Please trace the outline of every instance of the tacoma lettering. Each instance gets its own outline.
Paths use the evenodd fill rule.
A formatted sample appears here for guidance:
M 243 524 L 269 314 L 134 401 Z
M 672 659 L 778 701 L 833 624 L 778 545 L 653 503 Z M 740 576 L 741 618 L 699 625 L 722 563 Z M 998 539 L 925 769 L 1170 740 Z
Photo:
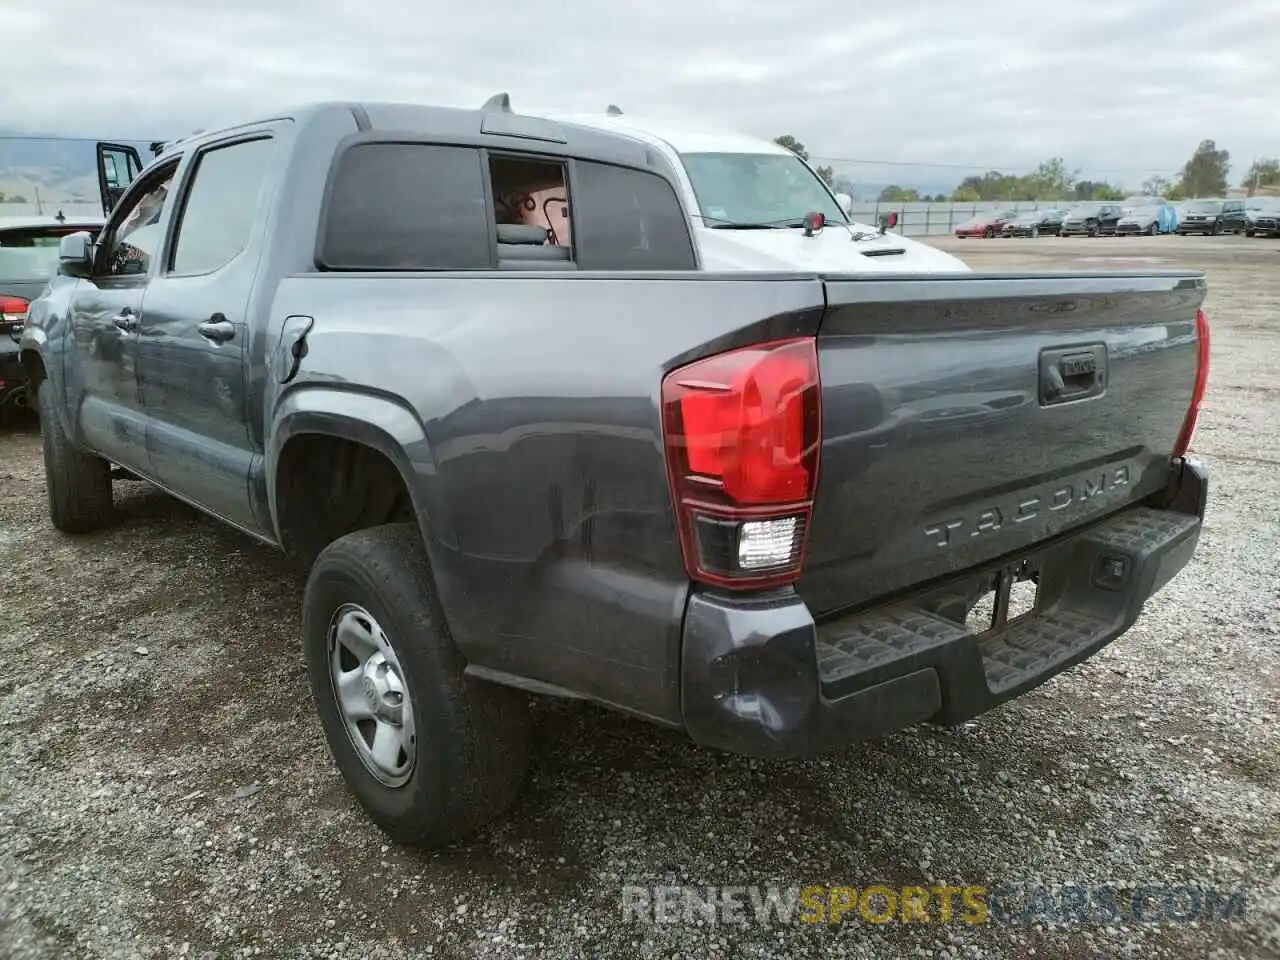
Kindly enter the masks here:
M 1036 519 L 1046 513 L 1055 513 L 1130 485 L 1130 466 L 1124 465 L 1088 475 L 1054 489 L 1044 496 L 1032 496 L 1017 502 L 1010 512 L 1010 523 L 1015 526 Z M 966 517 L 957 517 L 926 527 L 923 532 L 937 547 L 946 547 L 954 543 L 953 537 L 957 535 L 975 538 L 998 531 L 1005 525 L 1005 513 L 999 505 L 985 507 Z

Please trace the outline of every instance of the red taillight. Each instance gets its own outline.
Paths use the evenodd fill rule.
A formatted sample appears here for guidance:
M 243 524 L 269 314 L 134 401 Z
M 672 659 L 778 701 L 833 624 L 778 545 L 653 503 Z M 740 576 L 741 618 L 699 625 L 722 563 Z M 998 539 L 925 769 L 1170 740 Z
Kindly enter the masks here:
M 723 586 L 755 588 L 793 582 L 800 574 L 816 487 L 820 446 L 820 387 L 815 339 L 805 338 L 749 346 L 700 360 L 668 373 L 662 384 L 663 429 L 669 473 L 686 571 L 694 579 Z
M 0 329 L 7 328 L 9 332 L 15 335 L 23 329 L 26 321 L 29 304 L 27 300 L 19 297 L 0 295 Z
M 1203 310 L 1197 310 L 1196 325 L 1198 341 L 1197 370 L 1194 386 L 1193 396 L 1185 417 L 1184 422 L 1173 452 L 1173 458 L 1183 457 L 1188 451 L 1193 438 L 1204 393 L 1206 388 L 1209 369 L 1210 345 L 1210 333 L 1207 318 Z

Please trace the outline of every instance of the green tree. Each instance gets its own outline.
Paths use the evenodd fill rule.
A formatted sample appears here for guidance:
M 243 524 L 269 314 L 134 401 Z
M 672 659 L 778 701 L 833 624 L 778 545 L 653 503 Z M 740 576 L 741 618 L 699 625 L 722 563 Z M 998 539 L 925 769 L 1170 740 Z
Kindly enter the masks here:
M 775 143 L 793 152 L 803 160 L 808 161 L 809 155 L 803 144 L 797 140 L 794 136 L 788 134 L 779 136 L 774 139 Z
M 879 202 L 904 203 L 911 203 L 920 201 L 918 191 L 912 188 L 905 188 L 895 185 L 889 185 L 882 189 L 878 197 Z
M 830 166 L 816 166 L 816 173 L 830 188 L 834 183 L 834 169 Z
M 1205 139 L 1199 144 L 1192 156 L 1183 167 L 1180 175 L 1179 186 L 1183 194 L 1189 198 L 1221 196 L 1228 190 L 1229 151 L 1217 149 L 1214 139 Z
M 1023 177 L 1022 192 L 1032 194 L 1029 199 L 1042 200 L 1058 200 L 1066 198 L 1072 194 L 1078 171 L 1068 170 L 1062 157 L 1055 157 L 1044 161 L 1031 173 Z
M 1251 193 L 1260 187 L 1266 187 L 1280 184 L 1280 159 L 1274 158 L 1261 158 L 1254 161 L 1247 173 L 1242 184 Z
M 976 187 L 968 184 L 962 183 L 953 193 L 951 197 L 952 202 L 977 202 L 983 199 Z
M 1157 174 L 1145 180 L 1142 186 L 1142 191 L 1143 195 L 1154 197 L 1164 197 L 1171 186 L 1170 180 Z

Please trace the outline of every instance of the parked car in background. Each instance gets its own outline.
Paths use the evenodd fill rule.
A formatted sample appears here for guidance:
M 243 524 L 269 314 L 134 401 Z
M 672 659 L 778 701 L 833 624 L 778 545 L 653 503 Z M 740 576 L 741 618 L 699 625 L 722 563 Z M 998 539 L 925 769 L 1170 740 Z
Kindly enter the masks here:
M 1002 236 L 1009 237 L 1037 237 L 1042 234 L 1056 235 L 1060 232 L 1065 212 L 1057 208 L 1024 212 L 1003 225 Z
M 1255 197 L 1240 201 L 1229 201 L 1230 206 L 1224 205 L 1222 219 L 1224 232 L 1241 233 L 1251 237 L 1257 233 L 1257 221 L 1261 218 L 1270 218 L 1273 224 L 1280 211 L 1280 198 L 1272 197 Z
M 28 406 L 27 379 L 18 357 L 18 342 L 26 322 L 29 302 L 37 297 L 57 272 L 61 237 L 83 231 L 96 234 L 103 222 L 102 218 L 77 216 L 69 218 L 60 213 L 55 216 L 0 217 L 0 418 Z
M 1227 209 L 1226 205 L 1232 202 L 1219 199 L 1190 200 L 1183 206 L 1183 214 L 1176 229 L 1179 235 L 1201 234 L 1208 235 L 1216 235 L 1223 232 L 1223 219 Z
M 1171 232 L 1176 228 L 1177 218 L 1176 210 L 1169 203 L 1147 203 L 1128 208 L 1116 224 L 1116 236 L 1135 235 L 1146 235 L 1153 236 Z
M 1087 236 L 1114 235 L 1123 209 L 1118 203 L 1088 203 L 1071 208 L 1063 220 L 1059 235 L 1064 236 L 1080 235 Z
M 1273 237 L 1280 236 L 1280 198 L 1264 198 L 1269 200 L 1272 205 L 1265 209 L 1258 211 L 1253 221 L 1253 237 Z
M 976 237 L 993 238 L 1002 232 L 1004 225 L 1017 217 L 1016 212 L 1003 210 L 978 215 L 956 227 L 953 232 L 957 238 L 971 238 Z

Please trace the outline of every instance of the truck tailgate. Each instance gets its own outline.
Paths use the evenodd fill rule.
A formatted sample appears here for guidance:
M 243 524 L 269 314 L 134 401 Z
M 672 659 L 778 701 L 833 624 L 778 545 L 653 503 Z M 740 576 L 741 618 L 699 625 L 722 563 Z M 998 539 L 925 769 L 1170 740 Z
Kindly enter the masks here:
M 844 609 L 1002 557 L 1103 516 L 1162 489 L 1168 478 L 1170 458 L 1195 390 L 1198 349 L 1196 315 L 1206 293 L 1202 274 L 983 275 L 902 279 L 825 277 L 827 308 L 818 336 L 823 436 L 816 501 L 800 592 L 817 616 Z

